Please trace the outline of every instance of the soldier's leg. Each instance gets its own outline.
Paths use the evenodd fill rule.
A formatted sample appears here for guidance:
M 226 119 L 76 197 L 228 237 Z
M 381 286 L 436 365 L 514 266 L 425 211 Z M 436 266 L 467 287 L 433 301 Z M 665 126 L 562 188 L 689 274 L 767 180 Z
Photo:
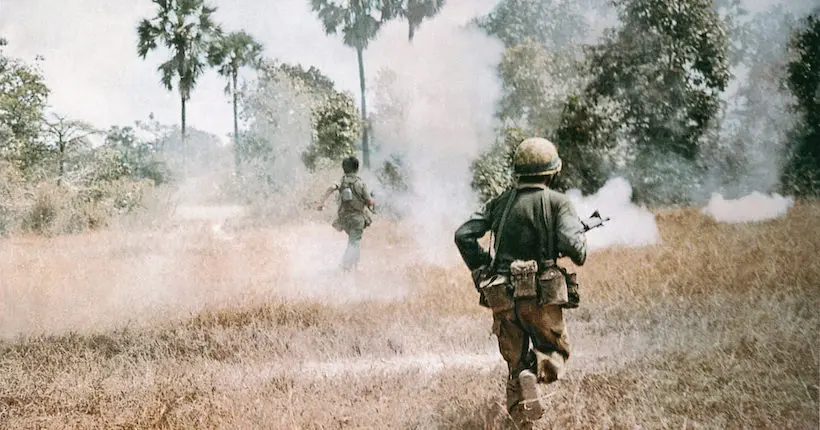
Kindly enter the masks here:
M 533 347 L 535 358 L 535 371 L 539 382 L 549 383 L 560 379 L 565 371 L 565 364 L 570 355 L 570 344 L 563 316 L 563 309 L 557 305 L 538 305 L 534 299 L 521 301 L 518 307 L 520 321 L 523 327 L 528 331 L 533 342 Z
M 363 235 L 364 225 L 364 220 L 357 217 L 349 220 L 346 230 L 348 237 L 348 244 L 343 259 L 342 265 L 344 270 L 349 270 L 358 264 L 360 257 L 360 243 Z
M 518 378 L 521 371 L 531 366 L 528 359 L 529 343 L 529 338 L 517 320 L 515 309 L 501 311 L 493 313 L 493 332 L 497 337 L 499 350 L 508 367 L 508 374 L 506 384 L 506 406 L 508 411 L 518 404 L 521 399 L 520 386 Z

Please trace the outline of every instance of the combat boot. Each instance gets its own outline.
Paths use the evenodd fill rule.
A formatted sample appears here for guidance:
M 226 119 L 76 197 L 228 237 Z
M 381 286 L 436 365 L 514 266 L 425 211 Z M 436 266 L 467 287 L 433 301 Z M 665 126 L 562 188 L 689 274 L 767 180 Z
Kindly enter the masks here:
M 520 393 L 521 399 L 511 412 L 511 414 L 515 420 L 519 428 L 526 428 L 527 423 L 539 420 L 543 415 L 545 411 L 539 396 L 537 384 L 538 384 L 536 375 L 531 370 L 524 370 L 518 376 L 520 387 Z

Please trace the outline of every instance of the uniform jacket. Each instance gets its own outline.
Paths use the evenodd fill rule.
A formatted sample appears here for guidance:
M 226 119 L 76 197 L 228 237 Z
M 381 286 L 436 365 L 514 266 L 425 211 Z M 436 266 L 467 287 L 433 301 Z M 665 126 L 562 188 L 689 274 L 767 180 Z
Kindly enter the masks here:
M 565 195 L 541 185 L 522 184 L 517 187 L 517 194 L 507 217 L 496 257 L 496 273 L 508 273 L 510 263 L 515 260 L 534 260 L 541 261 L 558 258 L 558 255 L 547 255 L 548 231 L 555 224 L 554 248 L 556 252 L 568 257 L 577 265 L 581 265 L 585 262 L 587 254 L 587 244 L 582 224 L 572 204 Z M 508 199 L 514 190 L 510 189 L 488 202 L 455 231 L 455 242 L 464 261 L 471 271 L 490 263 L 491 255 L 479 245 L 478 240 L 491 230 L 497 238 L 500 221 Z M 541 199 L 547 199 L 554 221 L 548 219 Z

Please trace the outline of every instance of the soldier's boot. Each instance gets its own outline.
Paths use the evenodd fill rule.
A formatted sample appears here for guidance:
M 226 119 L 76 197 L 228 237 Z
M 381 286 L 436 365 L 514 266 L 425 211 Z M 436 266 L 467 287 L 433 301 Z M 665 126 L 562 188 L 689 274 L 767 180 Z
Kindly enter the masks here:
M 540 400 L 537 385 L 538 383 L 536 375 L 530 370 L 524 370 L 518 376 L 520 387 L 520 392 L 521 400 L 512 409 L 510 413 L 519 428 L 532 428 L 532 423 L 540 419 L 543 415 L 545 410 L 543 405 Z
M 551 352 L 547 354 L 535 350 L 536 359 L 537 381 L 545 383 L 551 383 L 563 378 L 566 369 L 565 362 L 565 358 L 557 352 Z

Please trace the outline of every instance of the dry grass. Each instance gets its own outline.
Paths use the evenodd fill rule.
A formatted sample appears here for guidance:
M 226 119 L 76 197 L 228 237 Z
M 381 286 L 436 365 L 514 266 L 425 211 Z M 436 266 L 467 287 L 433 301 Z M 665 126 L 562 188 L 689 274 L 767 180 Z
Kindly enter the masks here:
M 233 240 L 222 240 L 205 225 L 200 229 L 173 228 L 137 233 L 110 231 L 59 238 L 13 238 L 0 242 L 0 337 L 0 428 L 481 428 L 490 403 L 502 399 L 504 367 L 490 332 L 490 315 L 480 306 L 465 269 L 457 265 L 424 264 L 418 249 L 398 226 L 379 222 L 365 234 L 361 272 L 344 278 L 332 270 L 344 246 L 344 239 L 325 224 L 233 231 Z M 820 423 L 820 315 L 819 204 L 802 204 L 783 219 L 752 225 L 719 225 L 692 209 L 657 213 L 663 244 L 639 249 L 614 249 L 593 253 L 579 272 L 582 283 L 582 307 L 567 314 L 574 350 L 567 379 L 547 389 L 548 415 L 539 424 L 544 428 L 817 428 Z

